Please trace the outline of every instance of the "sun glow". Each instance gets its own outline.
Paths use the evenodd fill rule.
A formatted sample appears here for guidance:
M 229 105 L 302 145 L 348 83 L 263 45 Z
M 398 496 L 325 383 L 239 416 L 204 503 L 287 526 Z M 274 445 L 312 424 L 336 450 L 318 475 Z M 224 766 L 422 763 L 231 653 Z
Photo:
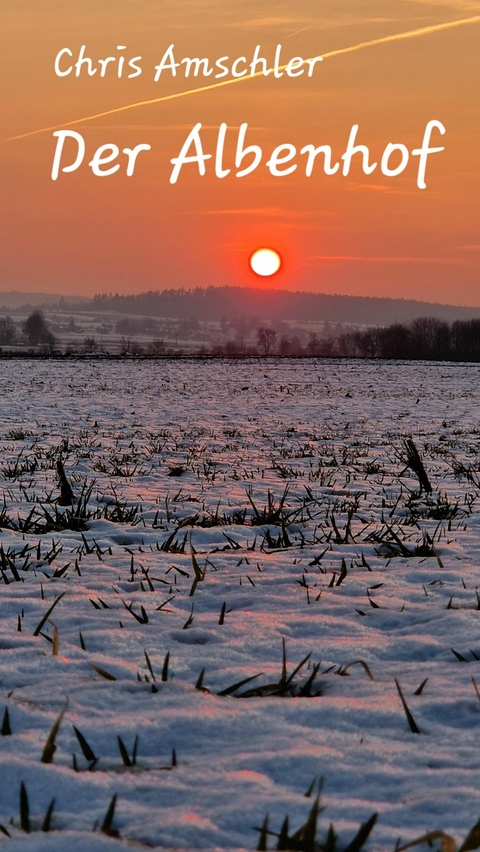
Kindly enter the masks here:
M 282 261 L 279 253 L 273 249 L 264 247 L 254 251 L 251 255 L 249 260 L 249 264 L 252 270 L 258 275 L 264 277 L 268 277 L 274 275 L 280 269 Z

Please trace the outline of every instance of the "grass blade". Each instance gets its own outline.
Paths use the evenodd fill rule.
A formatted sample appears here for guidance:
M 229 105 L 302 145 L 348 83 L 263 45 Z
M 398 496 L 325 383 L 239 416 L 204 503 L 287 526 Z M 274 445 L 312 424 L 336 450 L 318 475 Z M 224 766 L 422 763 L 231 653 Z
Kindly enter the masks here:
M 31 829 L 29 814 L 29 804 L 27 792 L 25 786 L 23 782 L 21 782 L 20 789 L 20 823 L 21 827 L 26 833 L 30 833 Z
M 317 823 L 320 810 L 320 792 L 314 801 L 310 812 L 306 822 L 302 829 L 302 839 L 305 849 L 314 852 L 315 848 L 315 840 L 317 829 Z
M 52 762 L 55 750 L 56 750 L 55 740 L 68 705 L 68 699 L 56 720 L 51 730 L 44 747 L 41 758 L 41 762 L 47 764 Z
M 195 685 L 195 689 L 202 690 L 203 688 L 203 683 L 205 671 L 205 667 L 203 667 L 198 677 Z
M 378 817 L 378 813 L 374 813 L 366 823 L 362 823 L 356 835 L 348 846 L 343 852 L 360 852 L 360 851 L 368 838 L 375 824 Z
M 291 684 L 294 679 L 296 675 L 303 667 L 307 663 L 311 656 L 311 651 L 295 668 L 284 683 L 284 687 L 287 688 Z
M 460 662 L 467 662 L 467 660 L 463 655 L 456 651 L 452 648 L 451 651 Z
M 348 664 L 342 667 L 341 674 L 345 675 L 350 667 L 355 665 L 359 665 L 363 668 L 370 680 L 374 681 L 374 677 L 367 663 L 360 659 L 351 662 Z
M 59 634 L 58 627 L 54 625 L 53 638 L 52 649 L 52 653 L 53 657 L 58 655 L 59 645 Z
M 101 828 L 102 833 L 106 834 L 110 836 L 118 838 L 120 836 L 118 831 L 112 828 L 113 821 L 117 798 L 117 794 L 114 794 L 108 808 L 103 822 Z
M 406 702 L 399 684 L 395 677 L 395 682 L 399 696 L 401 700 L 402 704 L 411 732 L 417 734 L 421 733 L 410 711 Z
M 12 733 L 10 724 L 8 707 L 6 707 L 4 713 L 1 732 L 1 736 L 8 736 Z
M 280 681 L 279 685 L 283 686 L 286 682 L 287 677 L 286 660 L 286 651 L 285 640 L 282 636 L 282 669 Z
M 336 846 L 337 837 L 332 824 L 330 824 L 327 836 L 325 843 L 324 852 L 335 852 Z
M 269 819 L 269 815 L 267 814 L 263 822 L 262 826 L 260 830 L 260 835 L 257 847 L 257 852 L 266 852 L 267 848 L 268 824 Z
M 54 808 L 55 803 L 55 799 L 52 798 L 45 815 L 42 825 L 41 832 L 49 832 L 51 829 L 51 820 Z
M 34 636 L 38 636 L 44 625 L 48 619 L 53 610 L 66 593 L 67 592 L 63 592 L 57 596 L 51 606 L 47 611 L 37 626 L 33 634 Z
M 475 680 L 473 676 L 471 676 L 472 682 L 477 696 L 480 701 L 480 691 Z
M 289 819 L 287 815 L 282 824 L 279 836 L 278 837 L 277 850 L 288 850 L 290 847 L 290 839 L 288 835 L 289 827 Z
M 110 681 L 116 681 L 117 679 L 116 677 L 102 668 L 95 665 L 91 663 L 89 663 L 90 667 L 95 671 L 101 676 L 106 679 Z
M 473 827 L 469 832 L 467 836 L 460 847 L 459 852 L 469 852 L 472 850 L 477 850 L 480 846 L 480 819 Z
M 260 673 L 253 676 L 248 677 L 219 692 L 216 694 L 219 696 L 226 696 L 230 695 L 242 686 L 256 678 L 260 677 L 264 673 Z
M 154 673 L 149 656 L 145 650 L 144 649 L 144 654 L 148 669 L 150 673 L 153 682 L 156 682 L 156 679 Z
M 170 655 L 170 652 L 167 652 L 162 669 L 162 673 L 161 678 L 162 682 L 166 682 L 168 679 L 168 671 Z
M 84 756 L 87 761 L 93 761 L 97 760 L 96 756 L 83 735 L 74 725 L 73 729 L 79 743 L 81 749 Z
M 129 757 L 125 746 L 120 736 L 117 734 L 117 741 L 123 764 L 126 767 L 131 767 L 132 763 Z

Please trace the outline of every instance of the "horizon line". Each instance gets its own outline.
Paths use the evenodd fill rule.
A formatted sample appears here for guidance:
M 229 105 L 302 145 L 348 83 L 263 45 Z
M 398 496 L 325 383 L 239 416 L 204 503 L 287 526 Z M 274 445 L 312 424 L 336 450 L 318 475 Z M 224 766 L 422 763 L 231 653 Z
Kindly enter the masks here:
M 260 287 L 252 285 L 208 285 L 188 288 L 182 287 L 144 290 L 138 293 L 99 292 L 90 297 L 76 293 L 65 294 L 57 291 L 46 291 L 0 290 L 0 296 L 12 294 L 30 296 L 39 296 L 57 297 L 67 302 L 69 298 L 87 302 L 92 302 L 96 299 L 103 297 L 107 299 L 117 298 L 121 299 L 138 297 L 183 291 L 190 294 L 198 290 L 247 290 L 253 293 L 270 294 L 282 294 L 351 299 L 363 299 L 394 302 L 406 302 L 423 305 L 427 305 L 465 310 L 480 310 L 480 305 L 463 305 L 450 303 L 429 301 L 424 299 L 416 299 L 403 296 L 395 297 L 360 294 L 332 293 L 320 291 L 291 289 L 276 287 Z M 28 305 L 28 301 L 24 304 L 12 309 L 17 310 Z

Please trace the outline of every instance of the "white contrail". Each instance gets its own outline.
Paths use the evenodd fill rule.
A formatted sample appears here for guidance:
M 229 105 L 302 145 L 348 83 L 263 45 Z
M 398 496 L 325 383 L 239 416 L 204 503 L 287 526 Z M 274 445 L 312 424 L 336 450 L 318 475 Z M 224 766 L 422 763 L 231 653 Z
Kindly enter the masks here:
M 68 127 L 142 107 L 157 104 L 232 85 L 243 83 L 254 78 L 265 76 L 263 70 L 254 74 L 228 80 L 152 99 L 136 102 L 70 121 L 39 129 L 0 140 L 0 142 L 15 141 L 58 129 L 60 127 Z M 410 39 L 480 22 L 480 14 L 463 19 L 423 27 L 418 29 L 390 35 L 359 43 L 351 46 L 330 51 L 322 55 L 323 60 L 355 52 L 376 46 L 398 41 Z M 284 71 L 288 65 L 281 65 L 278 70 Z M 321 57 L 312 57 L 308 62 Z
M 290 33 L 286 36 L 286 38 L 290 38 L 303 32 L 309 29 L 310 29 L 318 23 L 319 22 L 314 22 L 294 32 Z

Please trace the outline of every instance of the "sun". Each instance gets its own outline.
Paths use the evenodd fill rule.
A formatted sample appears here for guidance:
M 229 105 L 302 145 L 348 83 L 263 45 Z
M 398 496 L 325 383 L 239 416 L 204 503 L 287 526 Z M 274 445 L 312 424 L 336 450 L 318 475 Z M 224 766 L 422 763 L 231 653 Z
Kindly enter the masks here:
M 249 259 L 250 268 L 258 275 L 264 277 L 268 277 L 274 275 L 280 268 L 282 263 L 282 259 L 279 253 L 275 249 L 265 247 L 254 250 Z

